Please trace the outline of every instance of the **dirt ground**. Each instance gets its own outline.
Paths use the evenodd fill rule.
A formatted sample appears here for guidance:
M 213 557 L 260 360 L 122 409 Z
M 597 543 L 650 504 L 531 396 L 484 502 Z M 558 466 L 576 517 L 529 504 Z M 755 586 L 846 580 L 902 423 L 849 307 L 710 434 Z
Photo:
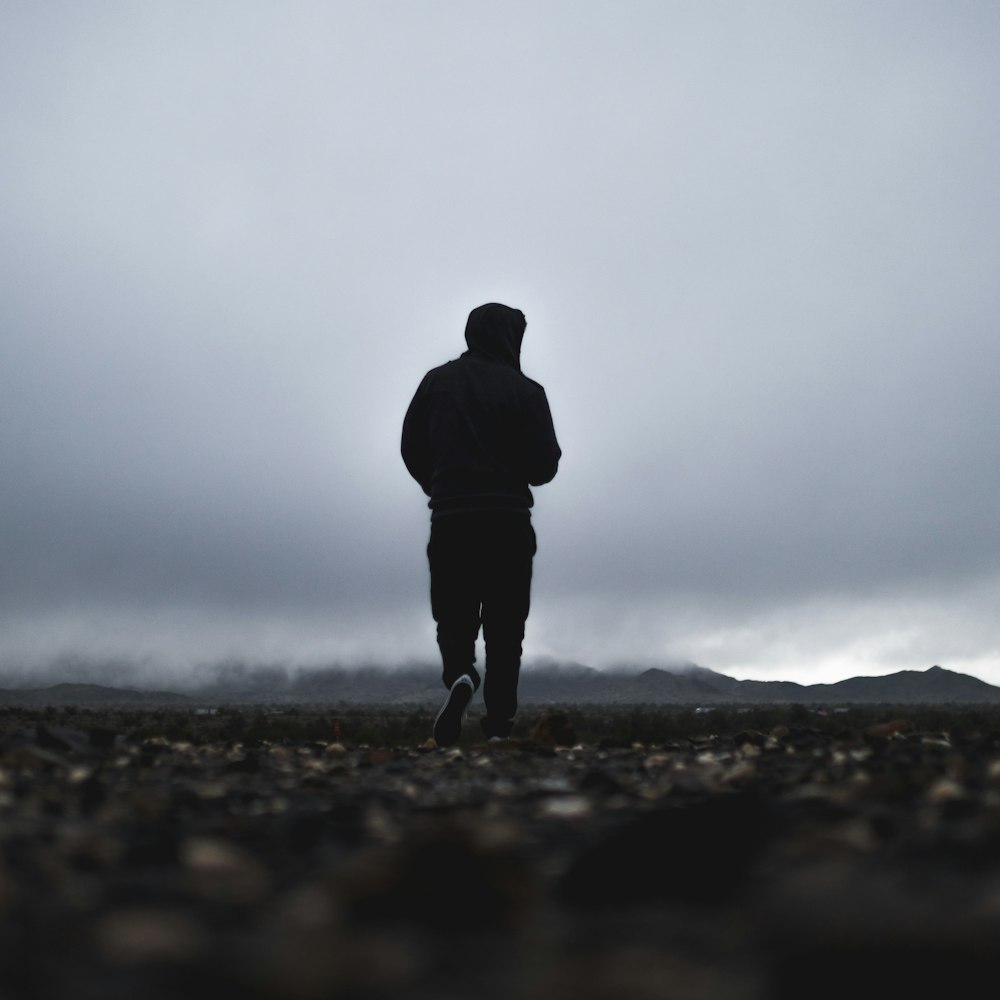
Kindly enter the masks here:
M 551 713 L 524 739 L 493 747 L 467 738 L 458 748 L 361 744 L 313 735 L 221 738 L 206 717 L 204 735 L 177 737 L 178 722 L 147 713 L 63 716 L 23 711 L 6 717 L 0 745 L 0 1000 L 154 1000 L 195 996 L 311 1000 L 326 998 L 592 1000 L 609 997 L 744 1000 L 770 998 L 994 996 L 1000 967 L 1000 733 L 981 725 L 928 730 L 906 718 L 833 727 L 796 722 L 729 730 L 677 733 L 666 721 L 659 741 L 579 740 L 567 720 Z

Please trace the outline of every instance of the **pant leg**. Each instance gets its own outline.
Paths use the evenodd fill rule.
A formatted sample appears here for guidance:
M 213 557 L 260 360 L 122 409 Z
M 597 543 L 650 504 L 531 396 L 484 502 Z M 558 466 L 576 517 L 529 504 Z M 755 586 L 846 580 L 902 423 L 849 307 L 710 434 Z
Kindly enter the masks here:
M 536 551 L 536 539 L 530 518 L 523 515 L 501 516 L 495 519 L 486 548 L 488 571 L 484 580 L 482 618 L 486 649 L 486 673 L 484 693 L 486 712 L 482 725 L 487 736 L 509 736 L 517 709 L 517 693 L 525 625 L 530 607 L 530 592 L 533 558 Z
M 442 681 L 448 689 L 462 674 L 468 674 L 478 689 L 481 680 L 475 666 L 475 646 L 481 623 L 480 565 L 477 556 L 476 539 L 470 534 L 468 520 L 458 515 L 432 520 L 427 553 L 429 562 L 432 615 L 437 625 L 437 639 L 442 661 Z

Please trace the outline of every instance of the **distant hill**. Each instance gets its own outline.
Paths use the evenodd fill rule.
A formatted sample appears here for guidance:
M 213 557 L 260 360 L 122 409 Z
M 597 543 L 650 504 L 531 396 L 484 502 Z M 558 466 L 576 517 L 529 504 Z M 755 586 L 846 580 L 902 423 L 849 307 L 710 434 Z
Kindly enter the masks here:
M 39 688 L 0 688 L 0 705 L 17 706 L 113 706 L 120 705 L 143 706 L 177 706 L 191 703 L 191 698 L 187 695 L 171 692 L 142 690 L 83 683 L 61 683 Z
M 925 671 L 902 671 L 882 677 L 857 677 L 828 685 L 814 685 L 810 689 L 821 695 L 828 691 L 827 700 L 849 702 L 887 701 L 933 703 L 957 702 L 966 703 L 994 702 L 1000 700 L 1000 688 L 970 676 L 934 666 Z
M 612 680 L 594 696 L 580 699 L 615 704 L 753 704 L 786 703 L 813 704 L 820 703 L 843 704 L 874 703 L 911 704 L 1000 704 L 1000 688 L 967 675 L 934 666 L 925 671 L 906 670 L 883 676 L 857 677 L 830 684 L 804 685 L 787 681 L 738 680 L 701 667 L 677 671 L 651 668 L 632 676 Z
M 600 670 L 580 664 L 547 662 L 523 667 L 518 699 L 524 704 L 638 705 L 805 704 L 1000 704 L 1000 687 L 936 665 L 924 671 L 906 670 L 884 676 L 856 677 L 831 684 L 804 685 L 786 681 L 738 680 L 694 664 L 670 669 L 628 667 Z M 440 670 L 434 664 L 395 669 L 373 667 L 302 670 L 292 673 L 275 668 L 227 670 L 210 680 L 176 691 L 149 690 L 83 683 L 59 683 L 43 687 L 0 687 L 0 706 L 150 706 L 179 707 L 206 704 L 359 704 L 436 705 L 441 699 Z

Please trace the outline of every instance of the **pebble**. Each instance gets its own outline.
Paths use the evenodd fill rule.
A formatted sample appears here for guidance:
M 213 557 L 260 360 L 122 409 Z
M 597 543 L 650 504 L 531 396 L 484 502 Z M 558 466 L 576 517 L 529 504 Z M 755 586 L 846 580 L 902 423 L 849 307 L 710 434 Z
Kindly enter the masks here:
M 818 969 L 862 969 L 844 949 L 861 949 L 876 971 L 915 942 L 933 975 L 947 945 L 979 972 L 1000 977 L 1000 959 L 988 945 L 1000 931 L 1000 745 L 989 733 L 974 741 L 935 731 L 919 732 L 899 718 L 834 737 L 793 725 L 650 744 L 581 744 L 566 715 L 554 713 L 533 740 L 446 748 L 355 746 L 347 742 L 190 741 L 42 725 L 13 730 L 0 737 L 0 978 L 10 1000 L 62 1000 L 70 983 L 96 984 L 82 996 L 162 998 L 204 992 L 260 998 L 465 997 L 587 1000 L 612 994 L 729 1000 L 831 994 Z M 158 977 L 170 968 L 169 994 Z

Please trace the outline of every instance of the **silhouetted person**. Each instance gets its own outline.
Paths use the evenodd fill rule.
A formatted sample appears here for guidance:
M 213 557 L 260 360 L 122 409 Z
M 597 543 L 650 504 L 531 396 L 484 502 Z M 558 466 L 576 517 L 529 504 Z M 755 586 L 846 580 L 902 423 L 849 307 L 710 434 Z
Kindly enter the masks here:
M 520 372 L 520 349 L 527 321 L 521 311 L 492 302 L 471 311 L 464 334 L 469 349 L 456 359 L 428 372 L 418 387 L 404 419 L 401 452 L 407 469 L 430 498 L 431 530 L 427 552 L 430 566 L 432 609 L 443 666 L 442 679 L 449 693 L 434 723 L 434 736 L 440 747 L 457 743 L 464 714 L 481 680 L 475 666 L 475 644 L 482 625 L 486 649 L 484 696 L 486 712 L 481 724 L 488 739 L 499 740 L 509 736 L 517 707 L 517 688 L 536 540 L 530 517 L 533 500 L 529 487 L 545 484 L 555 477 L 561 454 L 544 388 Z

